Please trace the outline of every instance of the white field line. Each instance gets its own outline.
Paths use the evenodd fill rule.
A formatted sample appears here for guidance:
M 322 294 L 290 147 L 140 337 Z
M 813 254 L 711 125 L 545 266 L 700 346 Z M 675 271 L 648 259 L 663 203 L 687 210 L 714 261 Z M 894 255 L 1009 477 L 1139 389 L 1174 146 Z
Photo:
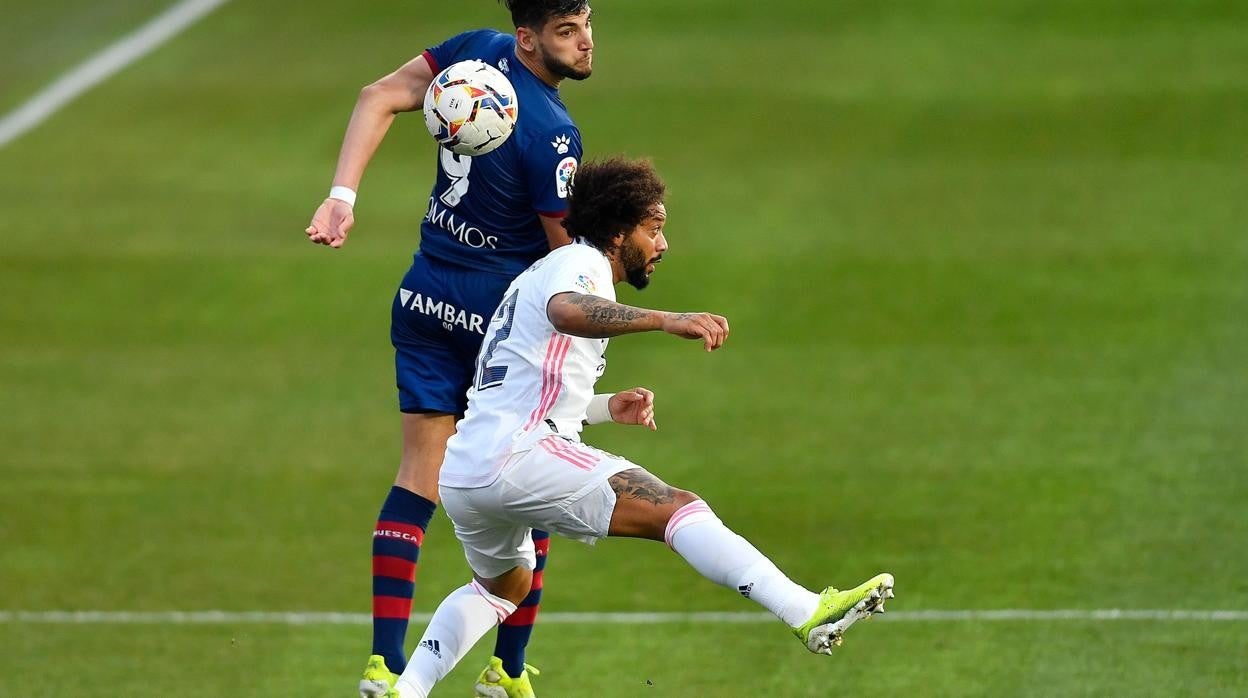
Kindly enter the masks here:
M 26 623 L 33 624 L 147 624 L 190 625 L 214 624 L 237 625 L 261 624 L 276 625 L 368 625 L 372 617 L 364 613 L 327 612 L 197 611 L 0 611 L 0 624 Z M 1055 610 L 999 609 L 995 610 L 924 610 L 887 612 L 878 619 L 887 622 L 979 621 L 1190 621 L 1203 622 L 1248 621 L 1248 610 L 1205 610 L 1059 609 Z M 613 624 L 744 623 L 777 622 L 771 614 L 763 612 L 550 612 L 539 615 L 541 624 Z M 425 623 L 429 621 L 431 613 L 412 614 L 412 622 Z
M 161 45 L 229 0 L 182 0 L 138 29 L 88 59 L 62 76 L 10 113 L 0 118 L 0 148 L 41 124 L 61 108 L 79 96 Z

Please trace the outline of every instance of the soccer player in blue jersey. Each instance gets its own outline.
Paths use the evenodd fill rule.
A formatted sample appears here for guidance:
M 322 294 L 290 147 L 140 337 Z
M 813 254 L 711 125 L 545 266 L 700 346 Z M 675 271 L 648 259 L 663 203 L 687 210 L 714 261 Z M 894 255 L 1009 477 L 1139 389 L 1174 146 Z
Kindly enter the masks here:
M 558 88 L 564 79 L 583 80 L 592 73 L 593 46 L 590 9 L 586 0 L 502 0 L 513 16 L 514 35 L 486 29 L 461 33 L 428 50 L 362 90 L 347 127 L 329 196 L 319 207 L 305 233 L 312 242 L 336 248 L 343 246 L 354 223 L 353 207 L 363 172 L 397 114 L 421 109 L 427 86 L 440 70 L 462 60 L 480 59 L 506 73 L 516 91 L 520 108 L 516 129 L 505 143 L 487 155 L 467 158 L 439 148 L 436 180 L 421 227 L 419 249 L 393 300 L 391 325 L 402 425 L 402 451 L 397 478 L 382 506 L 373 537 L 373 650 L 360 685 L 361 697 L 392 695 L 395 675 L 403 671 L 407 657 L 404 646 L 420 546 L 438 501 L 438 475 L 447 442 L 464 410 L 485 325 L 512 279 L 550 249 L 570 242 L 561 221 L 566 211 L 569 183 L 583 154 L 580 133 L 559 97 Z M 495 654 L 477 682 L 477 695 L 516 698 L 534 695 L 523 658 L 540 599 L 548 537 L 535 535 L 539 563 L 529 595 L 499 629 Z

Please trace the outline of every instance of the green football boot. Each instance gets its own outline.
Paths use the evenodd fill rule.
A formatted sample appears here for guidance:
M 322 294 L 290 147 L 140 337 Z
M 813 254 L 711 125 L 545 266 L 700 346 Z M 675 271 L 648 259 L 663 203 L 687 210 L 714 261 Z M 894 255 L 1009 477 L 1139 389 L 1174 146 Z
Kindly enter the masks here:
M 538 669 L 526 663 L 524 669 L 518 677 L 514 678 L 510 677 L 502 666 L 502 661 L 497 657 L 491 657 L 486 667 L 481 673 L 475 685 L 475 697 L 480 698 L 536 698 L 530 682 L 530 674 L 536 676 L 541 673 Z
M 858 620 L 868 618 L 874 613 L 883 613 L 885 600 L 893 597 L 894 578 L 891 574 L 883 573 L 848 591 L 839 591 L 833 587 L 826 588 L 819 594 L 819 602 L 815 612 L 807 622 L 792 631 L 812 653 L 831 654 L 833 646 L 841 646 L 843 633 Z
M 362 698 L 398 698 L 399 694 L 394 688 L 398 676 L 387 669 L 383 656 L 378 655 L 371 655 L 368 660 L 362 678 L 359 683 L 359 693 Z

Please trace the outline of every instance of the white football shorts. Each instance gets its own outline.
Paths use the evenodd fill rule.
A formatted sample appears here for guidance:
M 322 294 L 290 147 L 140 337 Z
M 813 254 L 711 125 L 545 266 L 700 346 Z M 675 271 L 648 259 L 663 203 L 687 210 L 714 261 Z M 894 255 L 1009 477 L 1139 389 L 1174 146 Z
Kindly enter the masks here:
M 494 578 L 517 566 L 534 569 L 536 560 L 531 530 L 535 528 L 592 545 L 607 534 L 617 498 L 608 481 L 613 474 L 639 466 L 623 458 L 557 435 L 550 435 L 536 443 L 532 449 L 513 454 L 496 480 L 488 486 L 473 488 L 439 487 L 444 510 L 453 521 L 456 535 L 463 545 L 468 563 L 475 573 L 484 578 Z

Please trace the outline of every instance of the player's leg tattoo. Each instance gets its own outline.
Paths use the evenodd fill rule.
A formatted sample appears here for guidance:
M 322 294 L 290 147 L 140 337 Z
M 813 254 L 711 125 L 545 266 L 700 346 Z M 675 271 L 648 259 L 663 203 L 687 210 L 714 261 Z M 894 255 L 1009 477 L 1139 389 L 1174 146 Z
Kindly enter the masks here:
M 618 499 L 630 499 L 642 501 L 657 505 L 663 505 L 675 502 L 679 491 L 666 484 L 642 468 L 632 468 L 612 475 L 609 482 Z
M 644 538 L 663 541 L 665 529 L 672 516 L 683 506 L 697 499 L 696 494 L 668 485 L 652 474 L 641 468 L 631 468 L 614 474 L 607 480 L 616 497 L 615 506 L 611 516 L 609 535 L 616 536 Z

